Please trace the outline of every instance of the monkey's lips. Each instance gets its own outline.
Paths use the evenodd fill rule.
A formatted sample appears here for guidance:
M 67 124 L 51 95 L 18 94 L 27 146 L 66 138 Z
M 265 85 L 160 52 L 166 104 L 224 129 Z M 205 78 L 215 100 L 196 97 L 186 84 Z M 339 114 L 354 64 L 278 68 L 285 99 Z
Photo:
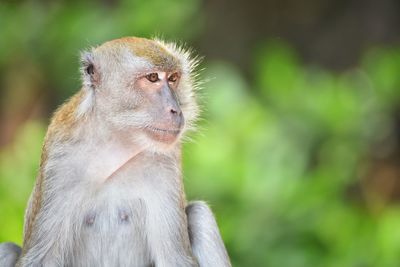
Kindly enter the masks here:
M 146 129 L 149 136 L 153 139 L 162 142 L 167 143 L 171 143 L 175 141 L 178 137 L 181 131 L 181 129 L 164 129 L 156 127 L 148 126 Z

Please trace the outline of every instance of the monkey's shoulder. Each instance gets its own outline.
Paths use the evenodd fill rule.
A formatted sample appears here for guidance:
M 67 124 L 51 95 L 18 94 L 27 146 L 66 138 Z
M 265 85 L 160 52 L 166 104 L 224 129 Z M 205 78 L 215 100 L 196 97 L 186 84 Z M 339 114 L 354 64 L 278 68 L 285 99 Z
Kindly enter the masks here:
M 50 138 L 50 139 L 54 136 L 61 138 L 66 138 L 72 134 L 72 130 L 76 128 L 76 124 L 80 122 L 83 119 L 77 116 L 77 111 L 79 106 L 82 102 L 84 98 L 84 91 L 80 90 L 68 100 L 57 109 L 53 115 L 47 132 L 46 139 Z

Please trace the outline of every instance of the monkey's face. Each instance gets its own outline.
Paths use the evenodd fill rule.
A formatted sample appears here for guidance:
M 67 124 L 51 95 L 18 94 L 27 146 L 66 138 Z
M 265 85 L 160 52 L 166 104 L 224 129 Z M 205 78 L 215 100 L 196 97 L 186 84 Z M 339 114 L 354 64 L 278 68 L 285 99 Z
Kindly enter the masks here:
M 177 139 L 183 130 L 184 126 L 184 117 L 179 103 L 177 91 L 180 77 L 180 72 L 162 72 L 152 72 L 141 75 L 136 79 L 133 88 L 141 98 L 140 104 L 136 107 L 139 109 L 143 109 L 149 119 L 144 125 L 141 125 L 143 130 L 148 137 L 159 142 L 172 143 Z
M 197 116 L 198 110 L 194 95 L 194 90 L 192 70 L 194 62 L 190 61 L 187 54 L 173 46 L 169 46 L 159 42 L 145 39 L 123 39 L 125 41 L 103 45 L 94 50 L 92 63 L 87 66 L 95 66 L 86 70 L 91 79 L 89 83 L 97 83 L 94 88 L 95 108 L 103 119 L 115 129 L 138 140 L 141 144 L 145 143 L 155 147 L 160 147 L 159 144 L 168 146 L 177 142 L 185 131 L 190 128 Z
M 102 110 L 102 116 L 110 122 L 112 126 L 126 133 L 129 132 L 133 138 L 139 139 L 142 144 L 144 138 L 147 143 L 152 142 L 167 144 L 173 144 L 179 139 L 185 128 L 185 116 L 181 108 L 179 87 L 181 75 L 179 71 L 159 71 L 152 69 L 145 71 L 131 70 L 120 71 L 110 78 L 111 82 L 107 82 L 107 86 L 102 87 L 96 93 L 98 109 Z

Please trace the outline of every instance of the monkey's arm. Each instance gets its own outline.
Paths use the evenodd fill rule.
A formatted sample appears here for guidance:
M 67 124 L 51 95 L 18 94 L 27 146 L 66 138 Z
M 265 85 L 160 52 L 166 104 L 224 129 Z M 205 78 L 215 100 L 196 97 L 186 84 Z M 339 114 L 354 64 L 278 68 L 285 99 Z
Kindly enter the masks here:
M 0 243 L 0 266 L 3 267 L 14 267 L 19 257 L 21 252 L 21 248 L 15 244 L 14 243 L 10 243 L 6 242 L 8 243 Z
M 70 241 L 74 239 L 74 226 L 71 222 L 70 217 L 66 215 L 69 206 L 75 206 L 72 200 L 75 200 L 72 193 L 77 188 L 74 186 L 68 186 L 65 190 L 60 190 L 64 185 L 61 180 L 69 180 L 54 171 L 53 181 L 55 185 L 51 186 L 46 186 L 44 177 L 39 176 L 29 201 L 28 207 L 25 215 L 24 236 L 24 242 L 21 255 L 17 264 L 18 267 L 32 266 L 57 266 L 57 264 L 68 265 L 65 257 L 70 251 Z M 68 235 L 61 235 L 67 231 Z
M 41 206 L 42 196 L 41 187 L 42 189 L 42 175 L 39 174 L 37 178 L 36 177 L 36 182 L 32 192 L 29 198 L 28 205 L 25 212 L 24 221 L 24 245 L 22 246 L 26 246 L 27 241 L 29 240 L 33 230 L 34 222 L 36 218 L 36 216 L 39 211 Z
M 231 266 L 229 258 L 223 242 L 216 222 L 212 212 L 208 205 L 200 201 L 192 202 L 186 207 L 186 212 L 188 220 L 188 224 L 189 236 L 193 253 L 197 259 L 200 267 L 229 267 Z
M 152 248 L 152 252 L 154 259 L 155 266 L 160 267 L 178 266 L 181 267 L 199 267 L 190 248 L 190 244 L 184 210 L 181 210 L 182 215 L 178 209 L 171 208 L 175 205 L 173 204 L 169 203 L 163 207 L 160 205 L 157 210 L 153 207 L 148 208 L 148 242 Z

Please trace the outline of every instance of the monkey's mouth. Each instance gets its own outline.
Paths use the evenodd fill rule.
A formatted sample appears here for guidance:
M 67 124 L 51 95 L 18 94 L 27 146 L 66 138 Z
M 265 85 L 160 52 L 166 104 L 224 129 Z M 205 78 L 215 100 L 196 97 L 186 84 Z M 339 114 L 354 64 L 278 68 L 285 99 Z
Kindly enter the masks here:
M 151 137 L 152 138 L 158 141 L 169 143 L 171 143 L 176 140 L 179 135 L 181 131 L 181 129 L 164 129 L 156 127 L 151 126 L 147 126 L 149 127 L 146 127 L 147 132 Z

